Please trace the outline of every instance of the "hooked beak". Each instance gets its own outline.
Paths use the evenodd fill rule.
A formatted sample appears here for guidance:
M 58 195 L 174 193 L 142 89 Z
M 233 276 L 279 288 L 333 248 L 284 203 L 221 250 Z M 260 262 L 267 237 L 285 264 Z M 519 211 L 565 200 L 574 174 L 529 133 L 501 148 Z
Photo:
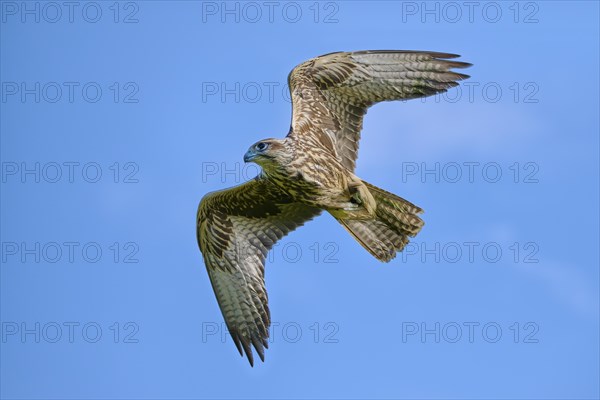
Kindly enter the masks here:
M 255 157 L 256 159 L 256 154 L 251 150 L 248 150 L 245 154 L 243 158 L 245 163 L 252 161 Z

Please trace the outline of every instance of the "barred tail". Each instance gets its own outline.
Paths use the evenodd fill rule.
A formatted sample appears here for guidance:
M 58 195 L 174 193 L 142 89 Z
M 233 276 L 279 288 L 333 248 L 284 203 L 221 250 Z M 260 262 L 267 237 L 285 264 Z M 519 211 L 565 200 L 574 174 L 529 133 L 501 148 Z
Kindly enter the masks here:
M 424 211 L 415 205 L 389 192 L 363 181 L 377 202 L 376 218 L 367 220 L 363 219 L 337 219 L 364 248 L 381 261 L 387 262 L 394 258 L 397 252 L 401 251 L 409 241 L 409 237 L 413 237 L 420 231 L 424 224 L 423 220 L 417 216 Z

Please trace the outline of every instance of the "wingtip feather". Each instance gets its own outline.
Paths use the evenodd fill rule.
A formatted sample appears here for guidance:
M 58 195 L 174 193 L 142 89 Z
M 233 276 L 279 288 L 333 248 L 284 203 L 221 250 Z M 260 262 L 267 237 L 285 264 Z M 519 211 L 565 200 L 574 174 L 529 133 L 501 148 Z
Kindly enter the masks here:
M 246 354 L 246 356 L 252 368 L 254 366 L 254 362 L 253 355 L 249 341 L 243 340 L 241 342 L 244 349 L 244 351 Z

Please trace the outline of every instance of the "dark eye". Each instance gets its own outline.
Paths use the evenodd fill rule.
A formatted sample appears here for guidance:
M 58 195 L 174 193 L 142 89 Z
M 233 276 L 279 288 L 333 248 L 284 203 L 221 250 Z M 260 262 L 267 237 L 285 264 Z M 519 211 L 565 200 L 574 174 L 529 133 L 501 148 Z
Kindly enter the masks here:
M 257 150 L 262 151 L 268 148 L 268 144 L 264 142 L 261 142 L 256 145 Z

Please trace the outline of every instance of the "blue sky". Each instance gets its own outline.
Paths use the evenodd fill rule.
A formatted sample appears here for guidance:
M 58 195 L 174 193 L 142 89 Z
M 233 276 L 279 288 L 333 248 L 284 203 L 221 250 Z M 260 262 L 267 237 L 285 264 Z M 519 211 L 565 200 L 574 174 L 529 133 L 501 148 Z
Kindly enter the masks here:
M 599 398 L 599 183 L 598 2 L 427 2 L 229 2 L 163 1 L 50 3 L 1 1 L 1 115 L 1 394 L 8 398 Z M 195 241 L 195 212 L 203 194 L 245 181 L 257 171 L 241 162 L 247 147 L 263 137 L 283 137 L 289 128 L 290 104 L 284 88 L 288 71 L 303 60 L 335 50 L 414 49 L 456 53 L 474 64 L 464 85 L 440 97 L 375 105 L 366 117 L 356 174 L 425 208 L 425 228 L 398 259 L 383 265 L 371 257 L 329 216 L 322 216 L 287 237 L 275 248 L 265 270 L 274 325 L 266 362 L 250 368 L 223 330 L 222 319 Z

